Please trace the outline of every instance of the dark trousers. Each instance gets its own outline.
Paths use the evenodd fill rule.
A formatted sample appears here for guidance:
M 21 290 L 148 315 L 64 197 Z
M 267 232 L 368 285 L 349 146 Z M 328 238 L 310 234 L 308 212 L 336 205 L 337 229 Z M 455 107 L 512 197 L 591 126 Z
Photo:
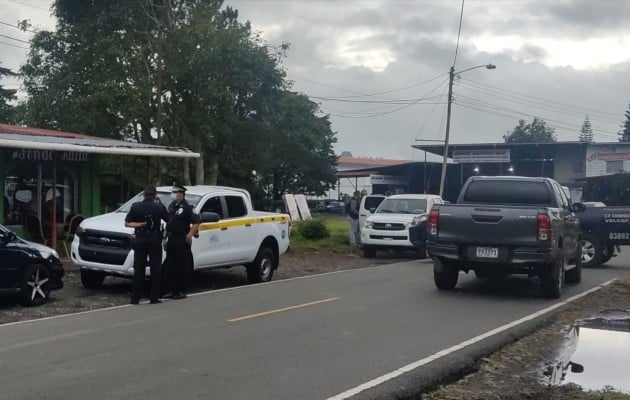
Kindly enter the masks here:
M 170 235 L 166 247 L 166 259 L 165 266 L 168 272 L 169 278 L 169 286 L 172 291 L 177 293 L 186 293 L 187 289 L 189 271 L 193 269 L 193 257 L 190 244 L 185 241 L 185 235 Z
M 139 300 L 142 296 L 142 288 L 145 277 L 145 269 L 147 265 L 147 257 L 150 270 L 150 278 L 151 282 L 150 299 L 157 300 L 160 296 L 162 253 L 162 248 L 160 238 L 146 238 L 136 237 L 133 242 L 134 256 L 134 265 L 133 288 L 132 299 Z

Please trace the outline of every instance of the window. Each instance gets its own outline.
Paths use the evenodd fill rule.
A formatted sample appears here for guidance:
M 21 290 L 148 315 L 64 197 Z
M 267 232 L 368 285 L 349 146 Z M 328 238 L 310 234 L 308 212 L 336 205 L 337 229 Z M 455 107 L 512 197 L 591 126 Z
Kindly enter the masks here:
M 544 181 L 536 181 L 512 180 L 491 179 L 489 180 L 475 180 L 470 183 L 466 190 L 463 200 L 464 203 L 497 204 L 524 204 L 547 205 L 555 205 L 547 185 Z
M 568 202 L 565 195 L 563 189 L 558 185 L 554 184 L 552 185 L 557 196 L 563 208 L 568 208 Z
M 607 161 L 606 163 L 607 169 L 607 173 L 619 173 L 624 171 L 623 164 L 623 160 L 619 160 L 621 161 Z
M 203 206 L 200 211 L 201 213 L 206 212 L 211 212 L 215 213 L 219 215 L 219 219 L 223 219 L 223 212 L 220 197 L 216 196 L 207 200 L 205 204 Z
M 227 204 L 227 213 L 229 218 L 234 218 L 243 216 L 247 215 L 247 208 L 245 204 L 244 199 L 240 196 L 224 196 Z
M 583 163 L 581 162 L 574 162 L 573 165 L 573 173 L 576 174 L 581 174 L 583 171 Z

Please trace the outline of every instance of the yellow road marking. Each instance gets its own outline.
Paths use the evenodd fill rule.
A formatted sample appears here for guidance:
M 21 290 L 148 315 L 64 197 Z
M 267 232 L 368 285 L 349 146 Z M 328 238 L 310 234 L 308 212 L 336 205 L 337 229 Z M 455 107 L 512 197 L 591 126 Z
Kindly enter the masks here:
M 316 301 L 288 307 L 272 310 L 254 314 L 244 316 L 231 319 L 228 320 L 228 322 L 236 322 L 240 321 L 259 317 L 277 313 L 295 309 L 333 301 L 338 300 L 338 297 L 335 297 Z

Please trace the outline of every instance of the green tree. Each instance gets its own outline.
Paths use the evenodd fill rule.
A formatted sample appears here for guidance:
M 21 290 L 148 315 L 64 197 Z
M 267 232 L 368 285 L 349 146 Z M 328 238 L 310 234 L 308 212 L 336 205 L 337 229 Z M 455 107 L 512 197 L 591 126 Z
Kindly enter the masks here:
M 629 108 L 625 113 L 625 118 L 626 118 L 624 123 L 622 126 L 622 130 L 618 133 L 620 137 L 619 136 L 619 141 L 622 142 L 630 142 L 630 105 Z
M 593 142 L 593 132 L 591 124 L 588 115 L 587 115 L 583 123 L 579 136 L 579 141 L 589 143 Z
M 7 89 L 0 85 L 0 122 L 10 122 L 12 119 L 14 111 L 14 107 L 9 103 L 16 99 L 15 95 L 17 91 L 13 89 Z M 9 69 L 0 66 L 0 79 L 4 76 L 16 76 L 16 74 Z
M 543 120 L 535 117 L 531 123 L 527 123 L 523 120 L 519 120 L 518 125 L 510 132 L 503 136 L 506 143 L 532 143 L 555 142 L 557 139 L 555 135 L 555 131 L 553 128 L 546 126 L 546 122 Z

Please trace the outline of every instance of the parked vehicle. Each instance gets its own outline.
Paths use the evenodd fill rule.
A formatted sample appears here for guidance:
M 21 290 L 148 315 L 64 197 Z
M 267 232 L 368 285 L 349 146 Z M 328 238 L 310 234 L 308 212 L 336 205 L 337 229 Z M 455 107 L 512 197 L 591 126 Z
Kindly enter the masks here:
M 63 288 L 62 278 L 64 274 L 63 265 L 56 251 L 49 247 L 21 239 L 4 226 L 0 225 L 0 293 L 18 295 L 22 304 L 26 306 L 36 306 L 46 303 L 49 299 L 50 291 Z
M 361 228 L 361 242 L 363 246 L 364 257 L 373 258 L 379 250 L 398 249 L 416 250 L 419 258 L 426 258 L 424 246 L 417 247 L 410 239 L 410 234 L 409 230 L 413 225 L 417 225 L 427 218 L 428 211 L 435 205 L 441 204 L 442 200 L 439 196 L 422 194 L 403 194 L 390 196 L 383 200 L 374 213 L 367 218 L 365 224 Z
M 613 257 L 621 251 L 620 245 L 630 245 L 630 207 L 608 207 L 603 203 L 599 203 L 592 206 L 588 206 L 583 210 L 577 214 L 581 224 L 582 265 L 586 267 L 596 267 L 607 262 Z
M 572 205 L 559 184 L 550 178 L 509 177 L 470 177 L 462 189 L 456 204 L 437 205 L 431 210 L 427 222 L 427 253 L 434 258 L 434 282 L 440 290 L 450 290 L 456 286 L 459 271 L 474 271 L 478 277 L 502 277 L 512 274 L 523 274 L 540 277 L 542 293 L 545 297 L 557 298 L 561 295 L 564 282 L 577 283 L 581 281 L 582 247 L 580 241 L 580 225 L 574 211 L 584 211 L 584 205 Z
M 287 251 L 289 241 L 290 218 L 287 214 L 253 211 L 250 196 L 246 190 L 216 186 L 189 186 L 186 195 L 186 199 L 202 217 L 215 215 L 215 222 L 206 222 L 201 224 L 199 230 L 199 238 L 193 240 L 192 249 L 194 260 L 193 270 L 224 268 L 242 265 L 246 266 L 248 280 L 253 283 L 270 281 L 279 263 L 279 257 Z M 76 232 L 71 249 L 71 259 L 80 269 L 82 282 L 85 287 L 96 288 L 101 286 L 105 277 L 109 275 L 131 278 L 133 274 L 133 256 L 132 243 L 134 229 L 124 227 L 124 219 L 132 204 L 142 199 L 142 192 L 114 212 L 86 219 L 80 225 Z M 164 204 L 170 204 L 170 187 L 158 187 L 158 198 Z
M 345 213 L 345 206 L 344 202 L 338 201 L 331 201 L 326 207 L 327 212 L 333 214 L 341 214 Z
M 317 203 L 313 208 L 314 211 L 317 212 L 326 212 L 328 211 L 327 206 L 334 200 L 321 200 L 317 202 Z

